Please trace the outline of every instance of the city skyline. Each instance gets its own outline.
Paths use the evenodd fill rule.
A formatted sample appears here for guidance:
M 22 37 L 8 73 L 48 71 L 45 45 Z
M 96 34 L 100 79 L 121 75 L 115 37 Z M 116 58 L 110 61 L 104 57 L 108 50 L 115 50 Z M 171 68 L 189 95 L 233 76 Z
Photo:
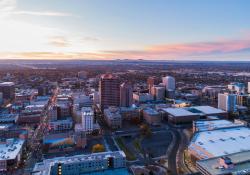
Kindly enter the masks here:
M 185 2 L 179 0 L 173 1 L 158 0 L 153 2 L 148 0 L 143 1 L 122 1 L 118 0 L 102 1 L 98 0 L 84 1 L 77 0 L 73 3 L 66 0 L 56 0 L 52 2 L 48 0 L 38 2 L 33 0 L 0 0 L 0 23 L 1 27 L 0 34 L 1 39 L 0 44 L 0 59 L 54 59 L 58 60 L 69 59 L 107 60 L 120 59 L 170 60 L 216 61 L 248 61 L 250 57 L 250 24 L 248 19 L 250 4 L 245 0 L 237 1 L 227 0 L 215 1 L 203 1 L 193 0 Z

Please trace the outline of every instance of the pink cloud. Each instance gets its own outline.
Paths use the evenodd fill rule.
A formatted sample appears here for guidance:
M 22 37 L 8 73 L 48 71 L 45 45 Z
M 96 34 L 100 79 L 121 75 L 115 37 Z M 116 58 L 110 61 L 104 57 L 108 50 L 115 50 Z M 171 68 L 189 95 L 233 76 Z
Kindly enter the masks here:
M 147 51 L 154 53 L 175 53 L 178 57 L 178 53 L 180 55 L 207 54 L 217 52 L 224 53 L 240 51 L 240 50 L 250 48 L 250 40 L 223 40 L 225 41 L 211 42 L 202 42 L 194 43 L 180 44 L 166 45 L 162 45 L 152 46 L 148 48 L 147 47 Z
M 222 54 L 233 54 L 239 52 L 241 52 L 246 49 L 250 49 L 250 40 L 219 40 L 221 41 L 211 42 L 199 42 L 195 43 L 173 44 L 166 44 L 150 46 L 144 49 L 145 50 L 119 51 L 106 51 L 105 50 L 104 55 L 109 55 L 116 57 L 129 58 L 133 58 L 156 59 L 176 59 L 186 57 L 200 56 Z
M 65 53 L 45 52 L 34 52 L 12 53 L 7 54 L 9 58 L 13 57 L 14 58 L 47 59 L 126 59 L 167 59 L 186 59 L 191 58 L 199 59 L 203 58 L 209 61 L 209 57 L 213 57 L 215 60 L 220 57 L 225 60 L 225 57 L 233 58 L 237 54 L 244 57 L 244 59 L 250 58 L 250 39 L 240 40 L 220 40 L 212 42 L 198 42 L 194 43 L 174 44 L 166 44 L 150 46 L 144 49 L 140 50 L 120 50 L 122 51 L 109 50 L 90 53 L 82 52 Z M 0 57 L 2 57 L 1 54 L 0 52 Z

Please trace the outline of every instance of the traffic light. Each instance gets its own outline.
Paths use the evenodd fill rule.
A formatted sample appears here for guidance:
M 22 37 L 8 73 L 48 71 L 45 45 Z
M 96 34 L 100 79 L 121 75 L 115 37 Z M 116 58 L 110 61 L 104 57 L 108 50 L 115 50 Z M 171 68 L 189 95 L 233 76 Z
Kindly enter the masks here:
M 62 164 L 60 162 L 58 165 L 58 175 L 62 175 Z

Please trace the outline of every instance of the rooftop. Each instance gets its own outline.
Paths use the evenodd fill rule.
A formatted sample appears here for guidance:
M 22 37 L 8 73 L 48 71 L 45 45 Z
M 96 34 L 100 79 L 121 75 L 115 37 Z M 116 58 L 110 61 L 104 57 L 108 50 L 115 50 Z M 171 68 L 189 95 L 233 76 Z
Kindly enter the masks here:
M 104 115 L 109 118 L 117 118 L 117 117 L 121 118 L 121 116 L 119 108 L 115 107 L 110 107 L 106 109 L 104 109 Z
M 211 114 L 222 113 L 226 113 L 226 112 L 220 109 L 209 106 L 194 106 L 196 107 L 191 107 L 193 108 L 199 111 L 200 111 L 205 114 Z
M 210 106 L 191 106 L 193 107 L 176 108 L 163 108 L 163 112 L 164 111 L 175 117 L 185 116 L 202 115 L 209 115 L 222 113 L 226 113 L 226 112 L 220 109 L 215 108 Z
M 98 160 L 102 160 L 106 159 L 110 157 L 119 158 L 124 158 L 126 157 L 124 152 L 122 151 L 117 151 L 113 152 L 106 152 L 87 154 L 77 155 L 69 157 L 58 157 L 51 159 L 46 159 L 41 162 L 36 164 L 33 171 L 38 173 L 35 174 L 40 175 L 45 175 L 49 174 L 50 168 L 55 164 L 59 162 L 63 164 L 67 164 L 79 162 L 86 162 Z
M 13 86 L 14 84 L 14 82 L 2 82 L 1 84 L 0 82 L 0 86 Z
M 234 167 L 232 168 L 226 169 L 228 168 L 224 168 L 219 164 L 218 160 L 219 162 L 220 157 L 217 157 L 203 160 L 197 161 L 197 164 L 211 174 L 215 175 L 231 173 L 234 174 L 249 174 L 250 172 L 250 151 L 244 151 L 246 152 L 242 152 L 228 155 L 226 156 L 231 159 L 231 160 L 234 165 Z
M 16 158 L 22 148 L 23 144 L 24 144 L 24 140 L 20 139 L 8 139 L 7 138 L 6 143 L 0 144 L 0 160 L 11 160 Z
M 194 113 L 190 112 L 184 108 L 163 108 L 163 112 L 164 111 L 168 113 L 173 116 L 177 117 L 182 116 L 191 116 L 195 115 Z
M 240 127 L 225 128 L 209 131 L 197 132 L 194 136 L 189 146 L 189 149 L 192 150 L 197 153 L 200 157 L 205 158 L 209 158 L 208 156 L 203 153 L 209 153 L 210 157 L 214 157 L 226 155 L 244 151 L 250 150 L 250 128 L 249 128 L 242 126 L 238 126 Z M 199 150 L 197 148 L 198 146 Z
M 3 113 L 5 114 L 1 113 L 0 116 L 0 123 L 17 122 L 16 121 L 19 116 L 18 114 L 12 114 L 6 113 L 8 114 Z
M 6 130 L 14 125 L 12 124 L 0 124 L 0 130 Z
M 199 131 L 204 131 L 213 130 L 221 128 L 236 127 L 240 126 L 244 126 L 244 124 L 239 122 L 236 122 L 234 123 L 228 120 L 196 120 L 198 121 L 194 121 L 194 124 L 198 132 Z
M 151 115 L 158 115 L 160 113 L 154 109 L 150 108 L 146 108 L 145 110 L 144 108 L 144 112 L 145 112 Z

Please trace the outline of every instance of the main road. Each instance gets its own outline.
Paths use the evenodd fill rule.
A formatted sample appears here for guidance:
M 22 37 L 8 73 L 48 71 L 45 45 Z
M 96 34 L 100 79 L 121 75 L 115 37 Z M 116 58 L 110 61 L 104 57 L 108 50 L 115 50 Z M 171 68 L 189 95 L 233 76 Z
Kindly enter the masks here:
M 170 172 L 170 174 L 175 175 L 179 174 L 178 173 L 177 168 L 177 162 L 176 160 L 177 154 L 179 147 L 181 138 L 180 134 L 176 129 L 171 127 L 171 130 L 174 135 L 175 139 L 173 139 L 175 142 L 172 148 L 172 150 L 170 150 L 168 157 L 168 168 Z

